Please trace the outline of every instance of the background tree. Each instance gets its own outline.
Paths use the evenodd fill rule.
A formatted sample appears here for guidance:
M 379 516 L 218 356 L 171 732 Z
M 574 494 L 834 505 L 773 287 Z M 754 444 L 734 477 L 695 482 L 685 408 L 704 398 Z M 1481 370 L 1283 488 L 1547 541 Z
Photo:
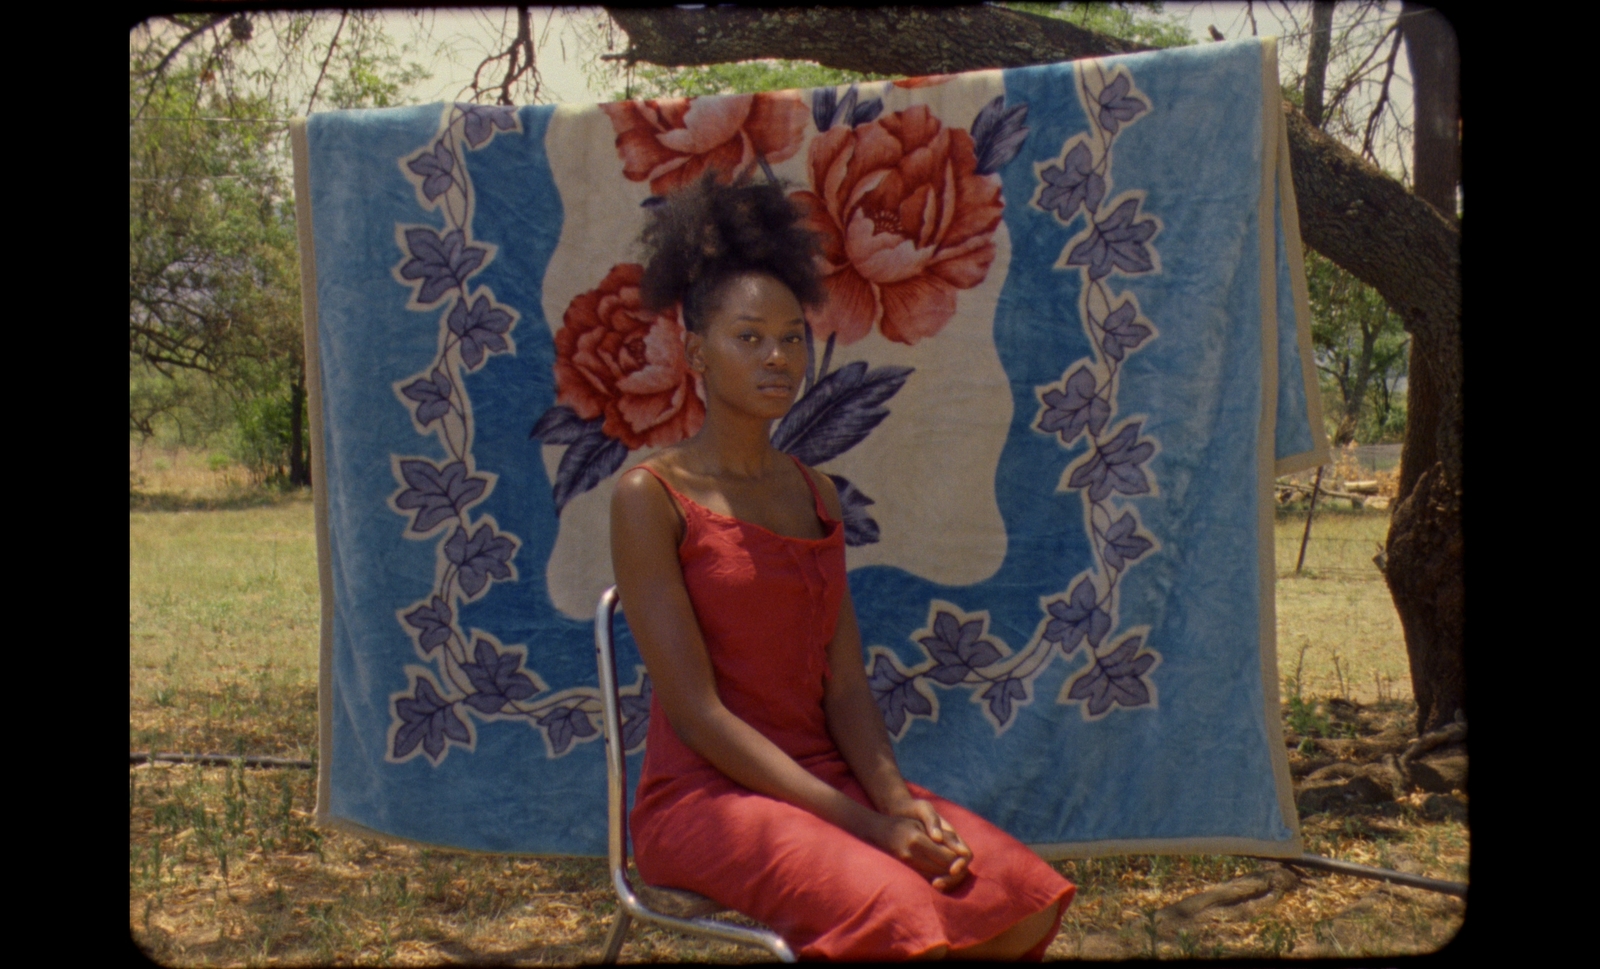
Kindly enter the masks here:
M 1335 446 L 1402 439 L 1407 411 L 1397 392 L 1407 373 L 1410 342 L 1400 319 L 1369 286 L 1313 251 L 1306 260 L 1316 361 L 1324 397 L 1329 437 Z M 1398 23 L 1383 23 L 1384 4 L 1371 2 L 1346 4 L 1338 20 L 1338 42 L 1335 46 L 1336 4 L 1319 1 L 1312 4 L 1305 39 L 1305 72 L 1285 85 L 1286 97 L 1299 103 L 1309 124 L 1325 130 L 1331 125 L 1347 145 L 1359 145 L 1362 156 L 1376 163 L 1385 119 L 1391 117 L 1396 141 L 1411 134 L 1404 117 L 1396 119 L 1390 89 L 1395 83 L 1395 58 L 1400 37 Z M 1399 175 L 1405 177 L 1404 150 L 1384 154 L 1398 163 Z M 1371 86 L 1376 76 L 1376 92 L 1361 98 L 1363 85 Z M 1334 67 L 1332 91 L 1328 87 L 1330 62 Z
M 1333 446 L 1401 440 L 1405 424 L 1405 406 L 1398 393 L 1407 371 L 1409 340 L 1398 317 L 1375 291 L 1315 252 L 1306 253 L 1306 273 L 1311 306 L 1314 357 L 1322 387 L 1329 436 Z
M 1385 571 L 1404 629 L 1420 723 L 1439 725 L 1464 709 L 1465 675 L 1461 660 L 1464 601 L 1462 510 L 1462 368 L 1458 302 L 1452 328 L 1415 326 L 1408 394 L 1408 427 L 1402 451 L 1397 503 L 1391 522 Z M 1414 83 L 1416 124 L 1413 163 L 1417 195 L 1444 222 L 1456 231 L 1460 223 L 1460 138 L 1459 61 L 1454 29 L 1437 11 L 1406 3 L 1400 19 Z M 1458 288 L 1447 294 L 1460 300 Z
M 277 362 L 299 356 L 292 309 L 298 297 L 294 230 L 284 174 L 271 145 L 273 106 L 260 97 L 235 96 L 228 104 L 216 92 L 216 69 L 199 58 L 164 70 L 162 79 L 137 96 L 130 131 L 130 430 L 150 438 L 163 422 L 201 440 L 232 426 L 246 431 L 234 440 L 235 448 L 258 473 L 279 460 L 263 434 L 287 422 L 269 406 L 285 396 L 287 373 Z M 146 50 L 134 57 L 135 73 L 150 62 Z
M 422 69 L 401 64 L 400 54 L 371 14 L 344 13 L 332 24 L 309 15 L 178 15 L 140 23 L 130 37 L 130 432 L 146 440 L 166 430 L 191 445 L 225 438 L 232 455 L 260 478 L 307 485 L 310 475 L 297 251 L 286 118 L 319 107 L 381 106 L 394 103 L 403 85 L 419 78 Z
M 1036 15 L 1062 20 L 1088 31 L 1153 48 L 1167 48 L 1193 44 L 1194 40 L 1181 18 L 1167 14 L 1161 2 L 1109 2 L 1029 3 L 1006 3 L 1009 8 Z

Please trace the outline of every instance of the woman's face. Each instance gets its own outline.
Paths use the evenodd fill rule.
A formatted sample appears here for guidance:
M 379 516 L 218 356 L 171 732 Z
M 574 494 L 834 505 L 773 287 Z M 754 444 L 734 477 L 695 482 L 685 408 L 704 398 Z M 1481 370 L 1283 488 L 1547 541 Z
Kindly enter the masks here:
M 719 404 L 767 420 L 782 418 L 793 402 L 805 375 L 806 359 L 804 320 L 801 305 L 789 288 L 770 275 L 749 272 L 729 279 L 723 286 L 701 332 L 688 334 L 686 348 L 690 366 L 703 375 L 708 408 Z

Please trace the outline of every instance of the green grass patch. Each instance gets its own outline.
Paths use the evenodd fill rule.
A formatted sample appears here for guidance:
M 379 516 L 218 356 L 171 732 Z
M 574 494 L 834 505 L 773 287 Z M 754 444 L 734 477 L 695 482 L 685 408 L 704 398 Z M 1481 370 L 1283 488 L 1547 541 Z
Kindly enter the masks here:
M 312 507 L 308 501 L 236 511 L 130 513 L 130 743 L 133 750 L 233 751 L 241 739 L 250 753 L 309 757 L 316 744 L 315 702 L 320 618 Z

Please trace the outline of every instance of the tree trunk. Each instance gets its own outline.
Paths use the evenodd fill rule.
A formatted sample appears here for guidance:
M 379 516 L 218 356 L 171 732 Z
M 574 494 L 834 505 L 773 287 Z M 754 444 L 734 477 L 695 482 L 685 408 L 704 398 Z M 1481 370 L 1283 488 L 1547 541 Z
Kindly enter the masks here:
M 1386 574 L 1406 635 L 1421 732 L 1451 719 L 1461 699 L 1461 383 L 1459 233 L 1455 221 L 1430 204 L 1311 124 L 1304 115 L 1285 102 L 1293 179 L 1304 243 L 1376 290 L 1402 319 L 1412 341 L 1406 442 L 1403 449 L 1401 495 L 1391 522 Z M 777 9 L 743 7 L 695 9 L 613 9 L 610 14 L 629 36 L 629 59 L 665 66 L 693 66 L 762 58 L 810 60 L 844 70 L 909 76 L 1040 64 L 1151 49 L 1054 20 L 996 6 L 935 9 L 897 7 Z M 1438 65 L 1447 59 L 1429 49 L 1413 63 Z M 1420 93 L 1432 79 L 1417 81 Z
M 1361 348 L 1355 363 L 1355 372 L 1353 376 L 1347 374 L 1341 385 L 1345 395 L 1343 416 L 1335 437 L 1333 445 L 1342 447 L 1353 442 L 1358 432 L 1374 368 L 1373 359 L 1379 327 L 1368 320 L 1364 320 L 1359 323 L 1362 340 Z
M 304 414 L 306 402 L 306 392 L 303 366 L 296 369 L 291 388 L 290 443 L 290 452 L 289 483 L 294 486 L 305 486 L 311 483 L 309 462 L 306 455 L 306 443 L 304 431 Z
M 1333 3 L 1320 1 L 1313 4 L 1307 65 L 1302 91 L 1304 112 L 1311 124 L 1319 128 L 1323 127 L 1325 77 L 1331 42 Z
M 1460 182 L 1460 153 L 1459 61 L 1455 34 L 1449 22 L 1438 11 L 1409 2 L 1402 5 L 1402 31 L 1413 79 L 1414 101 L 1414 192 L 1454 222 L 1457 215 L 1457 189 Z
M 1466 704 L 1463 649 L 1462 424 L 1460 327 L 1457 308 L 1453 333 L 1434 329 L 1414 331 L 1407 401 L 1407 429 L 1402 451 L 1398 498 L 1390 523 L 1385 574 L 1405 632 L 1420 733 L 1448 724 Z M 1459 70 L 1454 31 L 1439 12 L 1407 3 L 1402 6 L 1402 31 L 1413 76 L 1415 129 L 1413 175 L 1417 196 L 1432 206 L 1449 225 L 1456 227 L 1456 196 L 1459 179 Z

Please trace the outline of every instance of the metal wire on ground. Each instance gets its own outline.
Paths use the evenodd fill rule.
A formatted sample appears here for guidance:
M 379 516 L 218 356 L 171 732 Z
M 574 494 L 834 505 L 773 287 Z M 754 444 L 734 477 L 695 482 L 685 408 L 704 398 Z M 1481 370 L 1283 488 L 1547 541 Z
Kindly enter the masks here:
M 244 766 L 267 768 L 279 767 L 315 769 L 315 762 L 310 760 L 264 756 L 215 754 L 207 753 L 130 753 L 130 766 L 148 763 L 190 763 L 208 766 L 232 766 L 241 762 Z

